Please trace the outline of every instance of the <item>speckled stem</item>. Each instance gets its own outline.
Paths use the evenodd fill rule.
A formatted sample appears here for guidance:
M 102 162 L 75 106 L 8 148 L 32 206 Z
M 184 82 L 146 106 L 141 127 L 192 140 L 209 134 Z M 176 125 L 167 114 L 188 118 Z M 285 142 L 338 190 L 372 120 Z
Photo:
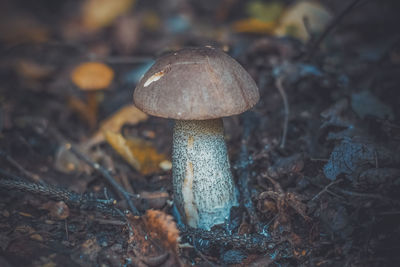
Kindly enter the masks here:
M 229 160 L 223 134 L 223 124 L 222 119 L 215 119 L 213 120 L 189 121 L 177 120 L 175 124 L 173 138 L 173 170 L 174 198 L 175 204 L 188 225 L 194 228 L 200 228 L 208 230 L 214 225 L 222 223 L 229 217 L 230 207 L 238 205 L 235 192 L 235 188 L 231 173 Z

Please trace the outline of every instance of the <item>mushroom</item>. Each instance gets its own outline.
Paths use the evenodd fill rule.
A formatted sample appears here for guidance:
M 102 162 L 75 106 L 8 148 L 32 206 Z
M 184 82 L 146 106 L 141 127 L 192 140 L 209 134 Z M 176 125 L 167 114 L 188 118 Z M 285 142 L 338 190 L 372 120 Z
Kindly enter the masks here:
M 98 91 L 107 89 L 111 82 L 114 76 L 113 70 L 108 66 L 102 63 L 98 62 L 87 62 L 82 64 L 75 68 L 71 74 L 71 79 L 81 90 L 85 91 L 87 99 L 87 105 L 88 109 L 91 113 L 93 119 L 89 122 L 91 123 L 91 128 L 94 128 L 94 124 L 97 120 L 98 105 L 97 98 Z
M 231 207 L 238 205 L 237 197 L 224 138 L 223 124 L 222 117 L 230 116 L 244 112 L 254 106 L 259 101 L 259 93 L 255 82 L 240 64 L 222 51 L 209 47 L 187 48 L 164 56 L 158 59 L 139 82 L 134 92 L 134 103 L 141 110 L 151 115 L 175 120 L 173 136 L 172 168 L 174 197 L 174 202 L 187 225 L 208 230 L 213 226 L 224 222 L 229 216 Z

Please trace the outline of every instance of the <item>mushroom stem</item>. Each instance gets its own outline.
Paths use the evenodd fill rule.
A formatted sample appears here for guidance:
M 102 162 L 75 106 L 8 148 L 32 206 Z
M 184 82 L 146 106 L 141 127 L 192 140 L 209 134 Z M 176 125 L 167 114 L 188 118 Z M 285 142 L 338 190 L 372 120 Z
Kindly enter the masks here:
M 214 119 L 210 120 L 176 120 L 174 128 L 173 139 L 173 169 L 174 201 L 186 223 L 190 226 L 196 228 L 200 228 L 209 230 L 212 226 L 222 223 L 229 217 L 231 207 L 238 205 L 234 183 L 232 177 L 226 146 L 223 133 L 223 124 L 222 119 Z

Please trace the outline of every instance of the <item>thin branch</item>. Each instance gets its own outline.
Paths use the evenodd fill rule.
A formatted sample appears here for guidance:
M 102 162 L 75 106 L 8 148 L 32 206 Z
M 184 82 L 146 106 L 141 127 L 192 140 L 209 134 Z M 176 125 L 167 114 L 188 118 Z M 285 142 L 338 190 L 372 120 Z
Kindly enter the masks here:
M 327 185 L 317 194 L 311 199 L 311 201 L 315 201 L 319 196 L 328 191 L 329 187 L 330 187 L 343 181 L 341 179 L 337 179 L 339 180 L 333 181 Z
M 284 80 L 283 76 L 279 76 L 276 80 L 275 85 L 277 88 L 282 98 L 284 106 L 284 120 L 282 136 L 281 141 L 280 148 L 283 149 L 285 148 L 285 144 L 286 140 L 288 126 L 289 116 L 290 112 L 289 105 L 286 93 L 283 86 L 283 80 Z
M 358 3 L 362 1 L 363 0 L 354 0 L 349 4 L 333 19 L 332 20 L 325 29 L 314 42 L 312 42 L 309 49 L 307 54 L 305 55 L 305 59 L 308 60 L 312 57 L 319 47 L 323 40 L 324 40 L 346 15 L 350 13 Z
M 67 148 L 78 158 L 83 161 L 90 166 L 95 170 L 101 174 L 112 186 L 112 187 L 120 193 L 127 202 L 128 205 L 132 213 L 136 216 L 140 215 L 139 211 L 137 209 L 133 203 L 131 199 L 131 195 L 118 183 L 116 181 L 112 176 L 108 170 L 107 170 L 99 164 L 93 161 L 88 157 L 80 151 L 70 144 L 67 144 Z

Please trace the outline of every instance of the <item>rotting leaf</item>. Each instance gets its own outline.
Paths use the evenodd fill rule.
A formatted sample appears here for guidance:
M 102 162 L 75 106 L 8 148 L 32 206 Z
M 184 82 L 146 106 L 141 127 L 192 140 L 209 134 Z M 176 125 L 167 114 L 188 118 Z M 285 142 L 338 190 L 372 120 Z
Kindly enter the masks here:
M 135 125 L 148 119 L 148 116 L 133 105 L 128 105 L 123 107 L 102 122 L 101 123 L 100 128 L 93 136 L 88 142 L 88 146 L 93 146 L 106 140 L 104 134 L 107 130 L 113 133 L 119 133 L 123 125 L 127 124 L 131 125 Z
M 146 210 L 145 221 L 147 227 L 151 233 L 156 235 L 160 240 L 165 248 L 169 248 L 172 252 L 177 253 L 178 249 L 179 241 L 179 231 L 174 221 L 172 216 L 158 210 Z
M 267 34 L 272 33 L 276 25 L 274 22 L 266 22 L 258 19 L 252 18 L 248 18 L 250 19 L 245 19 L 237 21 L 232 26 L 235 32 L 242 33 Z
M 83 3 L 82 10 L 82 18 L 83 26 L 89 30 L 94 31 L 107 26 L 111 24 L 116 18 L 125 13 L 133 6 L 136 1 L 134 0 L 87 0 Z
M 114 133 L 110 131 L 105 131 L 105 136 L 108 143 L 134 168 L 144 175 L 147 175 L 161 171 L 160 170 L 160 163 L 166 160 L 166 156 L 158 153 L 151 143 L 150 143 L 138 138 L 132 139 L 126 139 L 119 133 Z
M 310 38 L 309 34 L 309 30 L 312 34 L 318 33 L 323 31 L 326 26 L 331 20 L 333 17 L 331 13 L 322 5 L 315 1 L 298 1 L 288 8 L 284 13 L 280 19 L 280 25 L 276 28 L 275 33 L 276 35 L 281 36 L 288 35 L 299 39 L 305 42 Z M 308 24 L 308 29 L 305 26 L 305 18 Z
M 358 174 L 364 168 L 369 166 L 371 167 L 380 162 L 384 162 L 387 164 L 392 164 L 398 161 L 394 154 L 382 147 L 377 146 L 367 140 L 362 140 L 358 138 L 344 138 L 339 145 L 336 146 L 332 152 L 328 162 L 324 167 L 324 173 L 327 178 L 334 181 L 339 174 L 346 174 L 348 178 L 352 180 L 355 178 L 354 174 Z

